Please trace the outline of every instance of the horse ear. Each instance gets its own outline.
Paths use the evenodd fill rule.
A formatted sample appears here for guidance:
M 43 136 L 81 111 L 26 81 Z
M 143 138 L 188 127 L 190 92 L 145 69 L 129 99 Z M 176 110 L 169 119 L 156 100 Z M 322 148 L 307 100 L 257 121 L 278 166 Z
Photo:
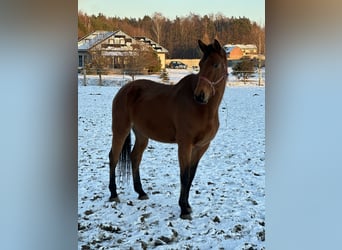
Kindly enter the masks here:
M 213 46 L 215 50 L 219 52 L 220 50 L 221 52 L 221 46 L 219 42 L 215 39 L 214 40 Z
M 205 53 L 206 50 L 207 52 L 207 47 L 209 47 L 200 40 L 198 40 L 198 44 L 202 52 Z

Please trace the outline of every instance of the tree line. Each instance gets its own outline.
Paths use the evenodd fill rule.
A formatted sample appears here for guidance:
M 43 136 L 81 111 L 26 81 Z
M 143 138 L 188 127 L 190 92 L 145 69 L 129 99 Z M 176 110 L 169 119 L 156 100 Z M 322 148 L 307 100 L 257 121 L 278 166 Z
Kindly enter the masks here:
M 177 17 L 172 20 L 165 17 L 160 13 L 154 13 L 151 17 L 146 15 L 142 18 L 132 18 L 108 17 L 100 13 L 96 16 L 87 14 L 80 11 L 78 13 L 78 39 L 96 30 L 106 30 L 110 31 L 121 30 L 131 36 L 144 36 L 150 38 L 164 47 L 169 51 L 168 58 L 200 58 L 201 54 L 197 44 L 197 39 L 202 39 L 205 43 L 209 43 L 215 38 L 222 44 L 255 44 L 258 48 L 260 54 L 265 54 L 265 27 L 253 22 L 245 17 L 227 17 L 220 13 L 201 16 L 196 14 L 191 13 L 187 16 L 183 17 Z

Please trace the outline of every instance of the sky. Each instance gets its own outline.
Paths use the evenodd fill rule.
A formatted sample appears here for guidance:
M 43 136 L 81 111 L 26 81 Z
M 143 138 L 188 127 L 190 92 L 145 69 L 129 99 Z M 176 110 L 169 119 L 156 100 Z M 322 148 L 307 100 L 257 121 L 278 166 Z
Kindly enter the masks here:
M 207 1 L 203 0 L 169 0 L 165 1 L 157 0 L 127 0 L 123 1 L 105 0 L 78 0 L 78 9 L 88 14 L 89 15 L 101 13 L 106 16 L 113 17 L 143 18 L 146 15 L 151 16 L 156 12 L 160 12 L 166 17 L 172 20 L 176 17 L 186 16 L 191 13 L 201 15 L 222 13 L 225 17 L 248 17 L 249 19 L 258 23 L 264 25 L 265 21 L 265 0 L 211 0 Z

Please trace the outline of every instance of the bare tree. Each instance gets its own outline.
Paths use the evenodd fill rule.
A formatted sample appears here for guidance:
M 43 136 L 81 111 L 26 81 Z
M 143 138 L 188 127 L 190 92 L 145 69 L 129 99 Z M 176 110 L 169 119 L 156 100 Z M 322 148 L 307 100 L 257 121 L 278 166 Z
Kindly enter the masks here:
M 158 44 L 160 44 L 161 39 L 162 35 L 162 32 L 165 21 L 165 17 L 160 13 L 159 12 L 155 12 L 152 17 L 152 27 L 153 33 Z
M 132 77 L 132 80 L 134 80 L 136 74 L 141 74 L 145 71 L 155 72 L 160 70 L 161 67 L 160 62 L 158 57 L 151 47 L 141 43 L 135 43 L 137 44 L 132 44 L 133 49 L 130 53 L 130 55 L 126 58 L 125 71 L 126 73 Z
M 93 68 L 99 76 L 99 85 L 102 86 L 102 75 L 104 72 L 105 67 L 108 65 L 107 59 L 106 57 L 102 55 L 102 53 L 100 49 L 96 49 L 90 52 L 91 56 L 91 61 L 89 66 L 92 70 Z

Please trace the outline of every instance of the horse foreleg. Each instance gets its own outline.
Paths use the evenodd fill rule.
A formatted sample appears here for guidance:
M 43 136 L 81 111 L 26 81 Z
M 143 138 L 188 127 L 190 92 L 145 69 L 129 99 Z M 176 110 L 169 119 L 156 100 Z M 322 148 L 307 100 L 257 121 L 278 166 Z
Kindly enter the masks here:
M 180 169 L 180 175 L 181 187 L 179 201 L 179 205 L 181 209 L 181 213 L 180 217 L 183 219 L 191 219 L 190 212 L 191 214 L 191 208 L 188 201 L 189 196 L 189 192 L 191 184 L 193 177 L 191 180 L 191 158 L 192 148 L 191 144 L 187 145 L 185 145 L 179 144 L 178 149 L 178 153 Z
M 179 157 L 181 169 L 181 192 L 179 202 L 181 209 L 181 219 L 191 219 L 190 212 L 191 214 L 192 210 L 188 200 L 189 198 L 189 194 L 192 182 L 195 176 L 198 164 L 201 158 L 208 148 L 209 144 L 200 147 L 196 146 L 196 147 L 181 148 L 179 152 Z
M 201 147 L 199 147 L 197 146 L 193 148 L 191 158 L 190 173 L 189 177 L 190 179 L 188 187 L 187 193 L 189 193 L 191 186 L 193 180 L 195 176 L 198 164 L 204 153 L 205 153 L 209 146 L 209 144 L 206 145 Z M 189 208 L 191 212 L 191 208 L 189 204 Z
M 147 195 L 142 188 L 142 187 L 139 168 L 142 157 L 142 155 L 148 143 L 148 138 L 145 137 L 135 130 L 133 129 L 135 134 L 135 138 L 136 138 L 133 150 L 131 155 L 132 163 L 132 169 L 133 177 L 134 189 L 139 195 L 138 199 L 148 199 Z

